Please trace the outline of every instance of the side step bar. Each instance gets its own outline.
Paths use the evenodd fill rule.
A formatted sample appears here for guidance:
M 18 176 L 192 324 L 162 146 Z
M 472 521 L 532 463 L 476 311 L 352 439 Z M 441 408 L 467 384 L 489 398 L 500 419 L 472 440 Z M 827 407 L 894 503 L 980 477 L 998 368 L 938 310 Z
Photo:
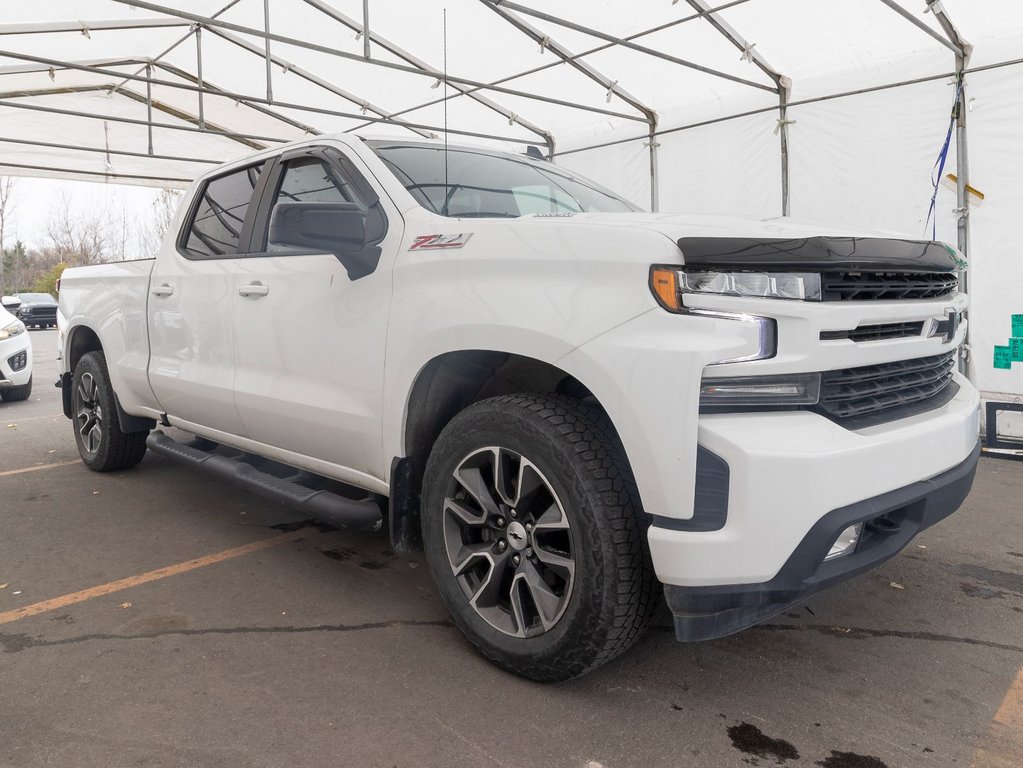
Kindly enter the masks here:
M 382 514 L 380 506 L 373 498 L 353 499 L 329 491 L 309 488 L 294 480 L 314 477 L 297 469 L 291 478 L 283 478 L 262 470 L 238 458 L 205 451 L 182 443 L 157 430 L 150 433 L 146 441 L 148 448 L 154 452 L 178 462 L 191 466 L 209 475 L 232 483 L 252 492 L 333 525 L 344 528 L 376 531 L 382 527 Z

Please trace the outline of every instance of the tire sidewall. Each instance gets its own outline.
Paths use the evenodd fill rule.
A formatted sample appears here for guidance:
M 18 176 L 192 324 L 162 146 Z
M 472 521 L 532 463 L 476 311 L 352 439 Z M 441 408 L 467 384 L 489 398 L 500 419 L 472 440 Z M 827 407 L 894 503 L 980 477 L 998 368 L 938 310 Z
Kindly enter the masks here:
M 114 437 L 113 430 L 116 425 L 117 413 L 113 390 L 108 375 L 105 361 L 100 352 L 92 352 L 82 356 L 74 370 L 72 395 L 74 435 L 81 459 L 90 468 L 105 467 L 108 463 Z M 86 374 L 91 374 L 97 386 L 97 395 L 103 410 L 103 419 L 101 429 L 101 441 L 99 449 L 93 454 L 86 450 L 79 430 L 78 419 L 78 395 L 81 379 Z
M 602 534 L 598 500 L 585 492 L 583 484 L 585 470 L 575 458 L 571 445 L 547 425 L 529 417 L 528 413 L 513 414 L 508 409 L 482 408 L 466 411 L 455 417 L 438 439 L 427 465 L 421 511 L 424 543 L 428 564 L 441 596 L 460 628 L 487 656 L 505 666 L 516 667 L 587 645 L 600 628 L 608 544 Z M 451 573 L 443 530 L 443 504 L 449 480 L 458 464 L 471 453 L 486 446 L 499 446 L 519 453 L 537 466 L 558 496 L 570 524 L 576 569 L 569 604 L 553 629 L 539 636 L 530 638 L 514 638 L 491 626 L 475 610 Z

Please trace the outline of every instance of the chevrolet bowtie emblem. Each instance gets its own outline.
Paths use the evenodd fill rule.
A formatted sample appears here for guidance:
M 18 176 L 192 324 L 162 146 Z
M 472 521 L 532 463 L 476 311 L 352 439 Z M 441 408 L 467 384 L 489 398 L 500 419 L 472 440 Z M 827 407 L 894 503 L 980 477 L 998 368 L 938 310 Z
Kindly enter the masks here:
M 941 337 L 944 344 L 954 339 L 958 331 L 962 316 L 954 309 L 951 308 L 946 311 L 946 317 L 943 319 L 932 318 L 930 322 L 928 337 Z

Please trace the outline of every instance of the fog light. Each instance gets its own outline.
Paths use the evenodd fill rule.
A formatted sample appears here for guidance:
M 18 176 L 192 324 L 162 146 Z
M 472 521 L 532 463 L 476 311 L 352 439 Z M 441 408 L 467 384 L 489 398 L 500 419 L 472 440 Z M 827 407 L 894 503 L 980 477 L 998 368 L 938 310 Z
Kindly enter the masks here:
M 863 523 L 859 523 L 843 530 L 831 547 L 829 552 L 824 559 L 825 562 L 833 560 L 853 553 L 862 533 Z

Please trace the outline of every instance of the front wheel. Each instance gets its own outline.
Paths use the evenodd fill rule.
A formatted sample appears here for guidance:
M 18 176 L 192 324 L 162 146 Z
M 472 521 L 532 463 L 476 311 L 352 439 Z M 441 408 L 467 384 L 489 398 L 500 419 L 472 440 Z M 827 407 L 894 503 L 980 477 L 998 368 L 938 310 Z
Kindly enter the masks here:
M 0 390 L 0 398 L 6 402 L 22 401 L 26 400 L 31 396 L 32 390 L 32 378 L 30 377 L 27 383 L 23 385 L 9 388 L 4 390 Z
M 646 629 L 656 602 L 656 585 L 645 541 L 645 531 L 632 476 L 617 438 L 604 414 L 571 398 L 528 394 L 499 397 L 477 403 L 457 415 L 442 432 L 429 457 L 424 484 L 422 521 L 427 560 L 442 597 L 459 628 L 484 656 L 504 668 L 539 682 L 574 678 L 612 659 L 633 644 Z
M 104 355 L 100 352 L 89 352 L 81 358 L 74 370 L 73 381 L 72 404 L 76 443 L 83 462 L 91 469 L 98 472 L 112 471 L 131 467 L 140 462 L 145 453 L 147 432 L 122 432 L 118 419 L 116 403 Z

